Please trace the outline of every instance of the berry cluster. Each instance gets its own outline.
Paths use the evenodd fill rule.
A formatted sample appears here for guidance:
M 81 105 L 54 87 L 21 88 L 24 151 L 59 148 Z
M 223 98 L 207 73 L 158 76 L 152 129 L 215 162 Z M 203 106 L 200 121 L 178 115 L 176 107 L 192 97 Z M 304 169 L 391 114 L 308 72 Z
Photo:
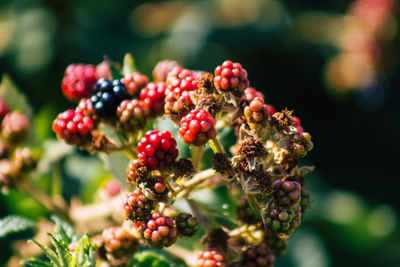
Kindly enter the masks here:
M 167 131 L 160 131 L 152 130 L 148 131 L 140 141 L 137 147 L 139 153 L 138 158 L 142 160 L 149 167 L 155 169 L 163 169 L 168 166 L 172 164 L 178 155 L 178 151 L 176 148 L 177 144 L 174 138 L 172 138 L 171 133 Z
M 216 137 L 217 132 L 214 126 L 215 122 L 214 118 L 210 116 L 208 112 L 204 110 L 200 110 L 194 109 L 180 121 L 180 125 L 179 132 L 180 135 L 183 139 L 185 143 L 189 145 L 193 144 L 197 146 L 204 145 L 207 141 Z
M 197 258 L 196 267 L 224 267 L 228 266 L 226 260 L 224 256 L 218 249 L 214 248 L 209 248 L 207 249 L 199 252 Z
M 269 248 L 264 244 L 260 245 L 253 245 L 247 248 L 243 253 L 243 257 L 242 266 L 251 267 L 273 267 L 274 265 L 275 258 L 274 254 L 272 254 Z
M 115 227 L 111 228 L 104 229 L 102 236 L 104 241 L 104 247 L 108 258 L 117 259 L 128 256 L 136 251 L 138 247 L 138 241 L 134 235 L 133 235 L 127 230 L 121 227 Z
M 124 83 L 127 89 L 128 94 L 132 96 L 136 97 L 138 96 L 140 91 L 148 84 L 149 80 L 147 76 L 143 75 L 138 72 L 134 72 L 126 75 L 121 79 L 122 83 Z
M 224 63 L 216 68 L 214 73 L 215 75 L 214 84 L 217 89 L 226 92 L 231 92 L 237 94 L 243 94 L 244 90 L 249 87 L 249 81 L 247 78 L 247 74 L 246 70 L 242 68 L 241 64 L 237 63 L 233 63 L 232 61 L 225 61 Z
M 119 121 L 119 126 L 126 132 L 134 132 L 138 128 L 142 128 L 146 122 L 146 118 L 149 112 L 145 105 L 143 101 L 136 99 L 131 100 L 125 100 L 121 102 L 117 109 L 117 114 Z
M 140 93 L 140 98 L 144 103 L 145 107 L 150 111 L 149 114 L 150 116 L 155 117 L 164 113 L 165 96 L 166 84 L 162 82 L 157 83 L 151 82 L 148 85 L 142 89 Z
M 142 190 L 138 189 L 137 188 L 134 192 L 128 193 L 125 197 L 124 204 L 124 208 L 127 219 L 128 218 L 134 222 L 140 222 L 145 220 L 151 213 L 154 208 L 156 203 L 152 200 L 147 197 L 146 196 Z
M 91 95 L 94 86 L 97 80 L 96 69 L 97 68 L 93 65 L 75 64 L 71 64 L 66 68 L 62 82 L 62 91 L 67 98 L 72 101 L 78 101 L 83 98 Z
M 178 235 L 178 231 L 175 222 L 169 217 L 163 216 L 159 213 L 153 213 L 141 226 L 141 232 L 143 236 L 148 242 L 152 247 L 159 248 L 171 246 L 177 239 Z

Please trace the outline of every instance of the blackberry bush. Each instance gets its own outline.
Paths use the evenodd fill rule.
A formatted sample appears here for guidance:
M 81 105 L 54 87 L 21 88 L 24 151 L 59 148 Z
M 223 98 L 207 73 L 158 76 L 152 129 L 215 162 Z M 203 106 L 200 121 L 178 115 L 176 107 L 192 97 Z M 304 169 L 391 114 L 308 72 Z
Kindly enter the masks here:
M 58 162 L 49 161 L 47 154 L 20 145 L 28 134 L 29 118 L 0 101 L 0 119 L 3 117 L 0 148 L 0 186 L 4 193 L 10 188 L 20 190 L 35 197 L 49 212 L 54 214 L 55 235 L 50 235 L 48 241 L 56 248 L 54 254 L 44 247 L 44 251 L 57 266 L 128 266 L 128 262 L 137 262 L 144 248 L 152 250 L 168 247 L 167 251 L 191 266 L 273 266 L 275 259 L 283 255 L 290 241 L 291 234 L 300 226 L 302 217 L 310 205 L 311 196 L 306 187 L 306 175 L 312 168 L 299 166 L 300 161 L 313 147 L 310 134 L 304 131 L 298 118 L 293 116 L 294 111 L 286 109 L 278 111 L 264 100 L 269 99 L 254 88 L 250 88 L 246 70 L 239 64 L 228 60 L 214 70 L 214 75 L 205 71 L 189 70 L 172 61 L 160 61 L 153 70 L 153 82 L 135 68 L 133 57 L 127 53 L 122 64 L 107 59 L 98 65 L 71 65 L 65 73 L 63 92 L 69 100 L 79 102 L 56 117 L 52 125 L 57 138 L 99 157 L 104 163 L 84 161 L 85 152 L 71 159 L 66 154 L 64 146 L 56 147 Z M 59 161 L 82 168 L 67 174 L 74 176 L 85 175 L 93 168 L 100 180 L 81 181 L 98 187 L 95 195 L 78 202 L 76 198 L 66 201 L 60 196 L 61 188 L 52 189 L 57 196 L 49 196 L 29 178 L 37 163 L 36 155 L 44 155 L 43 163 L 39 160 L 37 170 L 48 170 L 50 166 L 58 166 Z M 227 194 L 235 207 L 209 204 L 218 198 L 216 194 Z M 191 242 L 199 242 L 192 251 L 182 247 L 178 239 L 187 239 Z M 58 179 L 63 173 L 58 171 L 45 174 L 54 179 L 54 187 L 61 183 Z M 74 234 L 74 228 L 88 234 L 81 237 Z M 127 187 L 117 181 L 126 178 Z M 67 265 L 74 260 L 83 260 L 73 265 Z M 29 266 L 40 261 L 34 259 Z

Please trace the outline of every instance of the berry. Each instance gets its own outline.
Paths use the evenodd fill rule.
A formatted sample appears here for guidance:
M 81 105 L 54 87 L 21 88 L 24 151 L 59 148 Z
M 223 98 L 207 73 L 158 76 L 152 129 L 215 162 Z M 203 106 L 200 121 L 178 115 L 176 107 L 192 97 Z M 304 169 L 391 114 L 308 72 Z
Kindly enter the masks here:
M 298 132 L 303 132 L 303 127 L 301 126 L 301 122 L 299 118 L 294 116 L 292 116 L 293 122 L 293 123 L 296 127 Z
M 217 133 L 214 127 L 215 122 L 214 118 L 210 116 L 208 112 L 204 110 L 199 110 L 195 109 L 188 114 L 180 121 L 180 125 L 179 132 L 185 143 L 189 145 L 192 144 L 199 146 L 205 144 L 209 139 L 213 139 L 216 137 Z
M 193 76 L 189 76 L 183 79 L 174 79 L 168 86 L 165 93 L 166 94 L 165 101 L 165 110 L 166 114 L 170 114 L 173 119 L 179 120 L 187 114 L 190 110 L 194 108 L 194 106 L 190 96 L 190 91 L 197 91 L 198 87 L 197 80 Z
M 140 159 L 148 166 L 152 169 L 163 169 L 173 163 L 177 157 L 179 153 L 176 147 L 177 143 L 169 131 L 165 131 L 149 130 L 145 135 L 140 141 L 137 147 L 139 154 L 138 158 Z
M 133 132 L 138 129 L 142 128 L 145 124 L 147 115 L 148 115 L 148 110 L 145 106 L 143 101 L 136 99 L 131 100 L 125 100 L 121 102 L 117 109 L 117 114 L 119 121 L 119 126 L 126 132 Z
M 10 161 L 6 160 L 0 160 L 0 188 L 4 194 L 5 193 L 7 192 L 9 187 L 12 186 L 15 182 L 16 175 L 15 170 L 13 165 Z
M 93 104 L 90 99 L 91 98 L 82 98 L 79 102 L 76 108 L 75 107 L 75 112 L 82 112 L 85 116 L 89 117 L 94 121 L 98 120 L 98 117 L 94 108 Z
M 260 220 L 257 215 L 250 206 L 246 198 L 242 198 L 236 207 L 236 212 L 238 220 L 246 224 L 253 225 L 251 224 L 256 224 L 261 221 Z
M 52 127 L 58 138 L 63 140 L 69 144 L 81 145 L 87 142 L 91 139 L 91 132 L 93 129 L 94 124 L 91 118 L 87 116 L 82 112 L 76 111 L 70 109 L 58 115 L 54 121 Z
M 288 247 L 288 244 L 287 239 L 283 239 L 278 237 L 272 237 L 269 241 L 271 249 L 271 252 L 277 257 L 283 256 L 286 252 Z
M 166 80 L 167 85 L 169 85 L 173 83 L 176 79 L 181 80 L 185 79 L 185 78 L 194 76 L 194 73 L 190 70 L 182 68 L 184 67 L 178 66 L 176 67 L 174 67 L 168 74 Z
M 0 121 L 4 119 L 3 118 L 7 115 L 6 114 L 10 112 L 10 109 L 9 108 L 3 99 L 0 98 Z
M 29 121 L 27 117 L 20 112 L 19 111 L 15 111 L 7 114 L 4 118 L 2 122 L 2 132 L 1 132 L 4 139 L 12 143 L 17 143 L 22 141 L 26 136 L 28 132 L 29 128 Z
M 244 114 L 250 126 L 257 124 L 259 124 L 258 125 L 267 120 L 270 114 L 269 113 L 269 109 L 267 105 L 265 104 L 263 99 L 259 97 L 255 97 L 244 109 Z
M 150 82 L 147 86 L 142 89 L 140 93 L 140 98 L 144 103 L 145 107 L 149 110 L 149 114 L 151 117 L 155 117 L 163 114 L 164 110 L 165 98 L 165 94 L 166 84 L 162 82 L 156 83 Z
M 215 74 L 214 83 L 215 87 L 219 90 L 225 92 L 229 91 L 234 93 L 241 94 L 243 93 L 245 89 L 249 87 L 249 82 L 247 78 L 247 74 L 246 70 L 242 68 L 242 66 L 238 63 L 234 63 L 230 61 L 225 61 L 224 63 L 216 68 L 214 74 Z
M 82 98 L 90 96 L 92 94 L 93 88 L 97 80 L 96 75 L 96 67 L 93 65 L 76 64 L 72 64 L 67 67 L 62 82 L 62 89 L 63 93 L 69 100 L 74 101 L 78 101 Z
M 135 236 L 125 229 L 121 227 L 114 227 L 103 230 L 104 247 L 108 255 L 106 256 L 110 256 L 113 258 L 119 259 L 123 257 L 128 256 L 132 254 L 137 250 L 138 246 L 138 241 Z
M 148 243 L 150 245 L 156 248 L 160 248 L 172 246 L 171 245 L 176 242 L 178 235 L 178 231 L 173 220 L 169 217 L 163 216 L 159 213 L 155 213 L 150 216 L 146 222 L 141 225 L 141 232 L 144 238 Z
M 184 236 L 193 236 L 196 232 L 198 228 L 198 224 L 196 218 L 194 217 L 190 214 L 184 213 L 180 213 L 177 218 L 176 220 L 176 224 L 178 228 L 179 233 Z
M 101 63 L 96 66 L 96 75 L 98 79 L 103 78 L 111 80 L 112 78 L 111 72 L 108 60 L 103 60 Z
M 153 77 L 155 82 L 166 82 L 167 76 L 168 74 L 171 70 L 180 65 L 176 62 L 171 60 L 162 60 L 164 61 L 159 61 L 156 65 L 153 70 Z
M 252 87 L 248 87 L 244 92 L 244 95 L 242 96 L 242 100 L 244 100 L 248 102 L 249 103 L 256 97 L 263 99 L 265 99 L 264 98 L 263 94 Z
M 143 161 L 139 159 L 134 159 L 136 160 L 131 161 L 126 171 L 127 183 L 133 186 L 134 186 L 139 183 L 146 181 L 148 177 L 149 172 L 149 168 L 145 165 Z
M 109 80 L 103 78 L 98 80 L 95 87 L 94 94 L 90 99 L 93 105 L 97 115 L 104 118 L 113 118 L 116 116 L 116 112 L 117 108 L 122 101 L 128 97 L 125 85 L 119 80 L 115 80 L 112 82 Z
M 127 218 L 131 220 L 135 223 L 139 222 L 143 222 L 151 213 L 151 211 L 155 208 L 155 204 L 157 204 L 152 200 L 147 198 L 144 193 L 139 189 L 134 190 L 136 191 L 126 194 L 124 201 L 124 207 L 125 213 Z
M 287 146 L 288 150 L 292 151 L 297 155 L 300 157 L 304 157 L 307 153 L 307 152 L 311 151 L 313 147 L 313 143 L 311 140 L 311 136 L 309 133 L 305 132 L 298 132 L 293 135 L 293 136 L 289 138 Z
M 199 252 L 197 258 L 196 267 L 226 267 L 227 265 L 224 255 L 217 249 L 215 248 L 209 248 L 207 249 Z
M 12 162 L 14 165 L 16 173 L 27 172 L 33 169 L 36 165 L 36 161 L 33 156 L 31 150 L 28 148 L 16 148 L 12 159 Z
M 275 232 L 282 237 L 286 237 L 291 235 L 294 231 L 301 223 L 301 207 L 299 204 L 294 207 L 290 209 L 279 205 L 273 200 L 268 206 L 267 210 L 266 219 L 266 224 L 271 231 Z
M 272 188 L 274 191 L 274 196 L 276 200 L 279 205 L 284 206 L 288 208 L 292 208 L 298 204 L 300 203 L 301 197 L 301 186 L 298 182 L 294 181 L 290 181 L 277 180 L 272 183 Z
M 247 267 L 273 267 L 274 265 L 275 257 L 271 252 L 271 250 L 264 244 L 260 244 L 262 245 L 254 245 L 247 247 L 245 251 L 243 253 L 243 259 L 242 266 Z
M 146 182 L 146 188 L 150 189 L 153 193 L 156 199 L 160 201 L 162 201 L 167 200 L 167 196 L 169 191 L 165 183 L 164 178 L 159 176 L 160 177 L 153 177 Z
M 140 90 L 144 88 L 149 82 L 149 80 L 147 76 L 143 75 L 138 72 L 134 72 L 124 76 L 121 80 L 125 85 L 127 89 L 128 94 L 134 97 L 140 96 L 139 95 Z

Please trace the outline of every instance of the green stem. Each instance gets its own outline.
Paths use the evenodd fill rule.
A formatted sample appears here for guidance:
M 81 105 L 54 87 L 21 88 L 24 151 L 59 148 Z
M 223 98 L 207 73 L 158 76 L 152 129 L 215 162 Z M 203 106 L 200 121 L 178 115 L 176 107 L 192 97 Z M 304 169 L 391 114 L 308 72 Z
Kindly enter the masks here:
M 225 151 L 222 144 L 220 142 L 217 136 L 216 138 L 212 139 L 209 140 L 208 143 L 211 148 L 214 152 L 215 153 L 225 153 Z
M 204 216 L 204 213 L 199 211 L 203 209 L 199 203 L 192 199 L 186 198 L 186 200 L 192 212 L 197 219 L 200 225 L 201 225 L 209 232 L 213 229 L 210 224 L 208 218 Z
M 197 174 L 191 179 L 174 192 L 173 197 L 174 195 L 177 199 L 187 194 L 194 189 L 194 188 L 208 179 L 213 177 L 217 174 L 214 169 L 210 169 L 201 172 Z
M 202 144 L 202 146 L 198 146 L 192 145 L 190 147 L 191 151 L 191 155 L 194 169 L 195 171 L 200 169 L 201 167 L 201 162 L 202 158 L 205 148 Z

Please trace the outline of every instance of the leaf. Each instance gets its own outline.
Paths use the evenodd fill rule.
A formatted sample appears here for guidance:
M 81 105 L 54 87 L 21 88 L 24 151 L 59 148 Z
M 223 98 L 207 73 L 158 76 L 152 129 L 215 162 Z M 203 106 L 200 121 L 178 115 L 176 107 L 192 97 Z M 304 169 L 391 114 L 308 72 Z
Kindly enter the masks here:
M 171 266 L 167 260 L 167 259 L 162 256 L 151 251 L 143 251 L 145 252 L 136 253 L 135 255 L 131 266 L 134 267 L 171 267 Z
M 2 81 L 0 85 L 0 96 L 8 105 L 11 109 L 20 111 L 31 119 L 33 114 L 32 109 L 29 104 L 25 96 L 21 93 L 19 91 L 16 86 L 11 79 L 7 74 L 3 74 L 2 79 Z
M 35 259 L 29 259 L 31 260 L 22 261 L 21 264 L 27 267 L 53 267 L 53 265 L 47 262 L 41 260 Z
M 105 58 L 107 59 L 105 59 L 109 67 L 111 74 L 112 80 L 119 79 L 120 79 L 124 76 L 123 75 L 119 69 L 118 70 L 115 64 L 110 58 L 106 57 Z
M 55 222 L 54 230 L 56 234 L 57 240 L 62 240 L 65 244 L 69 244 L 78 240 L 78 237 L 73 227 L 68 223 L 64 221 L 60 218 L 57 216 L 52 215 L 51 219 Z
M 130 53 L 126 53 L 128 54 L 125 54 L 123 62 L 123 74 L 126 75 L 135 72 L 137 72 L 137 69 L 135 65 L 135 61 L 133 57 Z
M 91 266 L 95 266 L 94 250 L 90 242 L 89 236 L 86 234 L 79 240 L 75 249 L 75 253 L 69 266 L 72 267 L 80 267 L 85 266 L 89 267 Z
M 48 233 L 48 234 L 51 238 L 51 242 L 54 247 L 55 247 L 58 257 L 60 264 L 62 267 L 66 267 L 68 266 L 68 262 L 70 262 L 72 258 L 68 248 L 66 244 L 64 244 L 61 240 L 57 240 L 52 234 Z
M 46 246 L 45 246 L 34 240 L 31 240 L 31 242 L 33 242 L 37 245 L 42 249 L 44 253 L 47 257 L 53 264 L 55 266 L 61 267 L 60 262 L 59 264 L 58 258 L 55 252 Z
M 0 237 L 4 237 L 8 234 L 23 231 L 34 227 L 35 223 L 32 221 L 28 219 L 21 217 L 13 215 L 10 215 L 0 220 Z

